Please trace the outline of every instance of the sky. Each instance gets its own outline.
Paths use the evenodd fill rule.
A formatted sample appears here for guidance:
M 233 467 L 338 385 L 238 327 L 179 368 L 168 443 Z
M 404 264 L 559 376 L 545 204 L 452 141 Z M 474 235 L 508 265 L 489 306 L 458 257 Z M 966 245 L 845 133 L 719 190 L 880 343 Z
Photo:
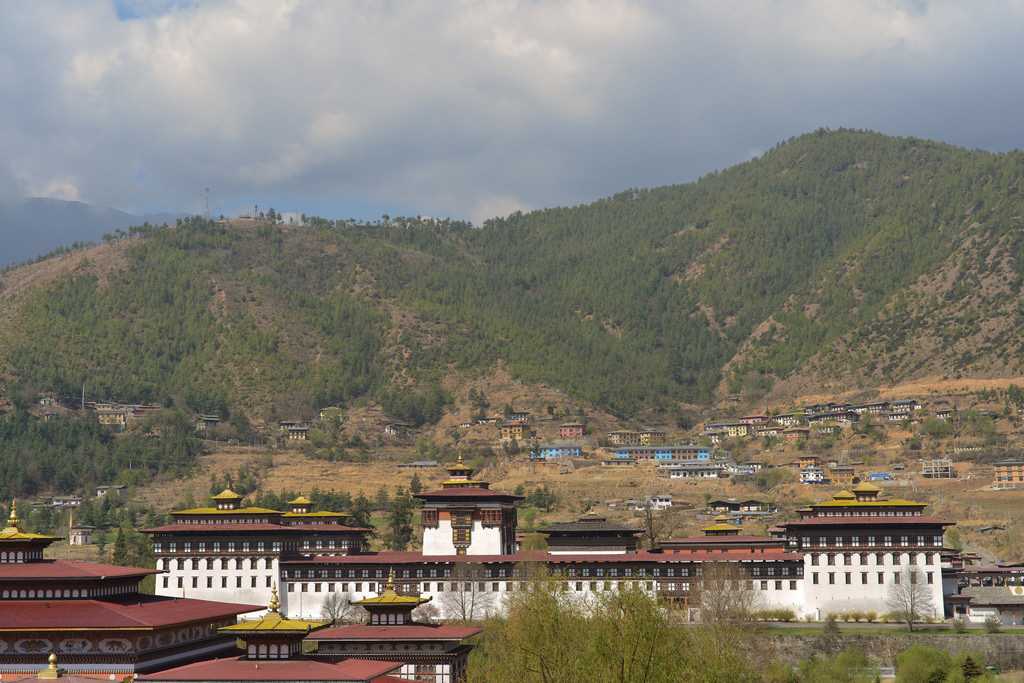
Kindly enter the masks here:
M 997 151 L 1023 147 L 1024 79 L 1019 38 L 1024 34 L 1024 1 L 849 0 L 637 1 L 250 0 L 48 0 L 5 3 L 0 24 L 0 200 L 33 195 L 76 200 L 133 211 L 202 211 L 206 187 L 213 212 L 231 214 L 253 205 L 334 217 L 396 215 L 454 216 L 476 222 L 515 211 L 590 201 L 629 188 L 688 182 L 709 171 L 752 158 L 784 139 L 822 127 L 866 128 Z

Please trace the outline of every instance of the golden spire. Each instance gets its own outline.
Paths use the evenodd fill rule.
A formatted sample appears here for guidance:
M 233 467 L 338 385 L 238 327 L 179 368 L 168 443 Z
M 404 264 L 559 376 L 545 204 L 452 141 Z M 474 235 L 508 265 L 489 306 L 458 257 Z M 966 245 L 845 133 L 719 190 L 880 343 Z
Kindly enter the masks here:
M 7 525 L 6 531 L 20 532 L 20 520 L 18 519 L 16 505 L 16 499 L 12 499 Z
M 64 671 L 58 668 L 56 653 L 51 652 L 48 658 L 48 664 L 47 668 L 40 671 L 37 675 L 37 679 L 56 679 L 61 677 Z
M 276 583 L 272 588 L 271 598 L 268 606 L 268 610 L 275 613 L 279 612 L 280 607 L 277 588 Z
M 389 572 L 388 578 L 385 587 L 385 591 L 395 591 L 395 584 L 394 586 L 395 574 L 393 566 Z

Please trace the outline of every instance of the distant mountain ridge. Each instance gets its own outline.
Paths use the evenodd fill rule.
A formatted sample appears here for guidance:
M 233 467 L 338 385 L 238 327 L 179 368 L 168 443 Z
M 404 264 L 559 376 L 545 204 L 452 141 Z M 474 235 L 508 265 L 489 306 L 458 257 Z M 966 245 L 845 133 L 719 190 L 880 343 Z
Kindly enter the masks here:
M 173 222 L 178 216 L 174 214 L 158 214 L 136 215 L 110 208 L 93 206 L 82 202 L 43 198 L 28 198 L 0 203 L 0 267 L 33 259 L 63 246 L 68 246 L 76 242 L 98 242 L 105 233 L 147 222 L 154 223 Z
M 74 393 L 85 381 L 97 395 L 124 400 L 183 401 L 198 409 L 237 409 L 267 417 L 312 415 L 319 406 L 376 398 L 398 419 L 437 414 L 443 385 L 457 374 L 487 373 L 500 361 L 520 380 L 551 387 L 622 416 L 712 402 L 732 393 L 757 401 L 789 392 L 842 391 L 930 376 L 1018 376 L 1024 372 L 1024 305 L 1024 153 L 990 154 L 923 140 L 852 130 L 820 131 L 783 142 L 759 158 L 683 185 L 631 190 L 585 205 L 514 214 L 476 229 L 459 222 L 396 218 L 373 224 L 313 220 L 309 227 L 195 221 L 103 248 L 48 280 L 38 277 L 46 263 L 0 277 L 0 318 L 11 322 L 0 334 L 0 365 L 14 384 Z

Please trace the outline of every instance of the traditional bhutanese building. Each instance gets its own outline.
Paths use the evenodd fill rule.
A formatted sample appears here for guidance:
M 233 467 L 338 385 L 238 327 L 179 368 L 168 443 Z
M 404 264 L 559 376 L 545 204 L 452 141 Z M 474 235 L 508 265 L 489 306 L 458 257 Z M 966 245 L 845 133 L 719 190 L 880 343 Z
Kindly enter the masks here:
M 460 455 L 456 463 L 446 468 L 449 476 L 440 489 L 415 494 L 422 501 L 423 555 L 491 555 L 515 553 L 516 505 L 523 497 L 491 490 L 488 482 L 472 479 L 474 469 L 464 464 Z
M 139 677 L 138 681 L 159 681 L 163 683 L 237 683 L 248 681 L 291 683 L 321 681 L 353 683 L 396 683 L 403 680 L 390 675 L 401 667 L 401 663 L 380 658 L 373 660 L 349 658 L 336 662 L 319 661 L 305 656 L 303 642 L 312 633 L 327 626 L 328 622 L 285 618 L 281 615 L 277 592 L 274 588 L 266 613 L 262 617 L 218 629 L 222 635 L 234 637 L 243 655 L 208 660 L 168 669 Z
M 849 491 L 841 491 L 830 500 L 811 505 L 799 511 L 800 520 L 782 524 L 789 549 L 804 554 L 804 602 L 819 619 L 829 612 L 839 614 L 852 611 L 889 612 L 888 601 L 892 585 L 906 581 L 920 581 L 929 588 L 932 608 L 940 617 L 943 612 L 943 566 L 942 557 L 944 529 L 953 523 L 922 514 L 926 504 L 907 500 L 879 498 L 879 487 L 863 482 Z
M 546 537 L 549 552 L 563 554 L 580 552 L 618 554 L 637 551 L 637 537 L 641 534 L 642 530 L 620 524 L 609 522 L 606 518 L 594 515 L 586 515 L 572 522 L 553 523 L 540 530 Z
M 316 644 L 311 656 L 331 661 L 344 657 L 391 660 L 404 663 L 397 675 L 403 679 L 436 683 L 456 683 L 464 678 L 472 645 L 468 641 L 483 630 L 476 627 L 431 624 L 414 621 L 413 613 L 416 608 L 429 602 L 431 598 L 418 595 L 404 595 L 397 592 L 393 569 L 380 595 L 352 602 L 368 612 L 368 621 L 364 624 L 341 625 L 316 632 L 307 639 Z
M 150 671 L 224 653 L 234 647 L 231 639 L 217 633 L 217 628 L 235 623 L 237 615 L 257 609 L 255 605 L 141 595 L 138 583 L 158 570 L 67 560 L 45 560 L 44 549 L 59 538 L 22 531 L 16 505 L 12 503 L 8 524 L 0 533 L 0 678 L 8 680 L 34 674 L 46 666 L 50 653 L 58 655 L 66 671 L 100 677 Z
M 280 560 L 315 555 L 341 555 L 364 550 L 371 530 L 346 525 L 348 515 L 340 512 L 314 511 L 311 500 L 302 496 L 290 501 L 288 511 L 243 505 L 243 497 L 229 489 L 213 496 L 210 506 L 172 512 L 173 523 L 145 530 L 152 538 L 157 567 L 166 573 L 157 578 L 156 594 L 229 601 L 242 600 L 264 605 L 269 601 L 272 587 L 278 585 Z

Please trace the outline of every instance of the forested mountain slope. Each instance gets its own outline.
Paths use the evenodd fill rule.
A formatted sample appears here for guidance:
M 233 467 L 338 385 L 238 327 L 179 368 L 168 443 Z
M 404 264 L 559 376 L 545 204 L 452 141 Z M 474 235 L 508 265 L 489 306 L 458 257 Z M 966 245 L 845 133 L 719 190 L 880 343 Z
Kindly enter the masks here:
M 371 395 L 400 413 L 430 413 L 443 401 L 433 386 L 453 371 L 486 372 L 500 359 L 522 379 L 558 387 L 577 397 L 628 415 L 644 407 L 668 407 L 679 401 L 706 403 L 722 392 L 762 393 L 781 379 L 784 386 L 825 380 L 837 388 L 936 374 L 1021 372 L 1019 293 L 1024 265 L 1024 153 L 997 155 L 914 139 L 854 131 L 820 131 L 783 143 L 761 157 L 686 185 L 628 191 L 588 205 L 516 214 L 476 229 L 454 222 L 391 219 L 372 225 L 323 221 L 304 227 L 207 224 L 197 220 L 126 241 L 118 259 L 87 260 L 45 283 L 12 292 L 19 270 L 0 278 L 0 314 L 10 322 L 0 334 L 0 356 L 12 385 L 74 393 L 85 381 L 91 393 L 121 400 L 185 401 L 195 409 L 241 408 L 267 417 L 308 412 L 315 407 Z

